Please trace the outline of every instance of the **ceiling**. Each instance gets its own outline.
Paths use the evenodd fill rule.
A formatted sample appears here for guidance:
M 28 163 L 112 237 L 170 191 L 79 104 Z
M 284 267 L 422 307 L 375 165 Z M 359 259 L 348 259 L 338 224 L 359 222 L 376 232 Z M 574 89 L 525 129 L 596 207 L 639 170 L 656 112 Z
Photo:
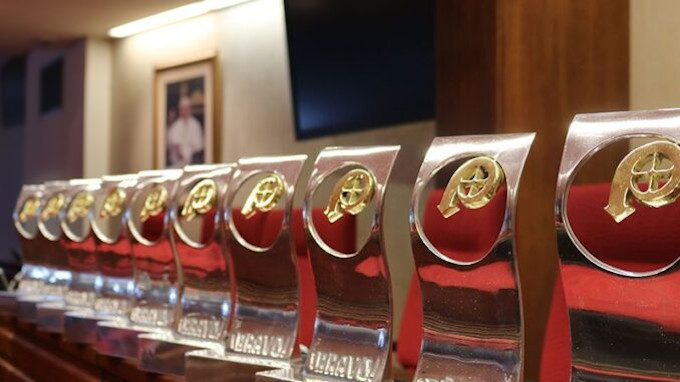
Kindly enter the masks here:
M 7 56 L 24 51 L 35 45 L 43 43 L 60 43 L 87 36 L 99 36 L 104 37 L 110 28 L 117 25 L 192 2 L 192 0 L 0 0 L 0 56 Z

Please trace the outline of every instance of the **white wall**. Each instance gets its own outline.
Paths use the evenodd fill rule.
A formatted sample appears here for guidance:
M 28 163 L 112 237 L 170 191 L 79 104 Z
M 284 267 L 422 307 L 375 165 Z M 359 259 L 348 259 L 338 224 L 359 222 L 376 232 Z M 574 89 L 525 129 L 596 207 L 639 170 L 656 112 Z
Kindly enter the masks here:
M 153 82 L 155 68 L 191 60 L 196 57 L 216 52 L 218 35 L 217 26 L 218 14 L 210 14 L 117 41 L 113 45 L 113 83 L 111 153 L 111 171 L 115 173 L 136 171 L 152 168 Z
M 649 109 L 669 107 L 680 107 L 680 21 L 680 1 L 674 0 L 631 0 L 631 75 L 630 79 L 631 89 L 631 109 Z
M 85 41 L 81 40 L 63 48 L 38 48 L 31 51 L 27 58 L 27 78 L 26 87 L 27 105 L 23 151 L 25 156 L 24 167 L 24 181 L 28 183 L 43 182 L 47 180 L 77 178 L 82 176 L 83 168 L 83 142 L 84 126 L 83 122 L 84 106 Z M 41 70 L 61 55 L 63 59 L 63 85 L 63 108 L 42 115 L 39 109 L 39 83 Z
M 142 170 L 152 166 L 153 77 L 155 68 L 194 59 L 212 53 L 218 54 L 221 74 L 221 161 L 233 161 L 245 156 L 303 153 L 309 155 L 311 163 L 319 150 L 326 146 L 341 145 L 403 144 L 403 148 L 387 196 L 386 224 L 388 253 L 395 289 L 395 312 L 399 317 L 413 268 L 408 229 L 408 202 L 413 182 L 424 152 L 434 135 L 434 122 L 426 122 L 349 134 L 301 141 L 295 140 L 283 4 L 282 0 L 255 0 L 225 10 L 117 41 L 113 45 L 113 76 L 111 172 L 119 173 Z
M 84 87 L 84 116 L 83 157 L 87 160 L 83 160 L 83 177 L 99 177 L 109 173 L 111 166 L 111 105 L 112 83 L 112 63 L 111 44 L 105 40 L 91 38 L 86 41 Z
M 26 107 L 24 124 L 17 126 L 0 128 L 0 178 L 2 182 L 0 189 L 0 236 L 0 261 L 13 261 L 8 254 L 19 247 L 11 216 L 21 185 L 25 183 L 41 183 L 47 180 L 76 178 L 82 176 L 83 169 L 84 99 L 83 87 L 85 64 L 84 60 L 86 48 L 84 40 L 58 47 L 37 47 L 26 54 Z M 49 112 L 44 115 L 39 111 L 39 82 L 41 69 L 59 57 L 64 57 L 64 79 L 63 108 Z

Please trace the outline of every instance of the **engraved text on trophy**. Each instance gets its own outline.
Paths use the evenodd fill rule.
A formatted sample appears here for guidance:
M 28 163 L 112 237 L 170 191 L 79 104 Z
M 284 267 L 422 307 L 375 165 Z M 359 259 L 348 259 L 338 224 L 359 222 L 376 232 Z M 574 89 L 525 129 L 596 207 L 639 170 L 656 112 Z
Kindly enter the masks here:
M 279 335 L 271 335 L 263 333 L 248 333 L 238 331 L 229 336 L 229 349 L 234 352 L 272 358 L 284 358 L 289 347 L 289 339 Z
M 374 379 L 376 374 L 376 369 L 379 365 L 376 359 L 365 356 L 360 356 L 349 354 L 340 354 L 333 352 L 328 352 L 318 351 L 310 354 L 310 360 L 308 364 L 312 371 L 316 373 L 333 377 L 358 381 L 370 381 Z
M 180 318 L 178 325 L 178 332 L 185 335 L 206 339 L 219 339 L 224 329 L 224 324 L 221 320 L 214 317 L 184 316 Z

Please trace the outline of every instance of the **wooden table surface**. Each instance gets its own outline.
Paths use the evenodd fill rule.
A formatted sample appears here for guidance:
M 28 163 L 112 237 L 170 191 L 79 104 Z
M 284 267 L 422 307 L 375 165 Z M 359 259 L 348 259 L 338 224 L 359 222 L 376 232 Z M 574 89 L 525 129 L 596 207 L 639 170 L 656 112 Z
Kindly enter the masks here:
M 180 378 L 145 372 L 138 369 L 135 362 L 97 354 L 93 347 L 86 345 L 71 343 L 64 340 L 61 335 L 39 331 L 35 325 L 22 322 L 15 318 L 0 316 L 0 381 L 50 381 L 87 382 L 100 381 L 175 382 L 184 380 Z

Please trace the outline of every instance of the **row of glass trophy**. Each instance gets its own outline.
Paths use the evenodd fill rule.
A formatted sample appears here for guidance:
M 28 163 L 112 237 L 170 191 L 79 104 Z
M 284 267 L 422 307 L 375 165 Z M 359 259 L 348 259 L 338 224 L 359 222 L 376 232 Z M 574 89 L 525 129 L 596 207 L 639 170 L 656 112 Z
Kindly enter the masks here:
M 380 381 L 392 379 L 392 295 L 383 231 L 385 193 L 399 146 L 324 148 L 317 157 L 304 190 L 297 190 L 306 155 L 241 159 L 235 164 L 196 165 L 177 170 L 143 171 L 137 174 L 50 182 L 22 187 L 13 216 L 25 259 L 14 289 L 0 294 L 0 310 L 47 331 L 63 334 L 64 340 L 93 345 L 99 354 L 136 360 L 142 370 L 184 376 L 189 381 L 341 381 Z M 422 297 L 424 335 L 415 380 L 424 382 L 491 381 L 522 381 L 523 349 L 522 309 L 516 259 L 515 214 L 522 171 L 535 135 L 513 134 L 435 138 L 425 157 L 413 188 L 410 217 L 412 250 Z M 616 270 L 592 257 L 569 229 L 565 199 L 576 170 L 603 145 L 632 136 L 653 136 L 655 141 L 630 152 L 614 175 L 608 213 L 619 222 L 635 211 L 634 203 L 659 208 L 680 196 L 680 111 L 661 111 L 577 116 L 568 134 L 558 184 L 556 216 L 562 267 L 570 267 L 564 278 L 573 338 L 572 380 L 605 381 L 610 370 L 617 370 L 631 380 L 671 380 L 680 374 L 678 327 L 646 326 L 647 333 L 622 313 L 614 314 L 610 308 L 589 312 L 591 320 L 582 320 L 584 306 L 597 306 L 569 293 L 572 283 L 586 282 L 578 269 L 601 273 L 630 288 L 649 278 L 671 277 L 677 266 L 642 275 Z M 435 210 L 442 225 L 453 218 L 479 230 L 488 222 L 474 211 L 494 203 L 500 212 L 500 229 L 481 258 L 456 257 L 446 235 L 435 238 L 428 234 L 423 211 Z M 301 325 L 301 269 L 310 267 L 317 300 L 311 340 L 304 343 Z M 303 241 L 294 240 L 294 193 L 305 192 L 302 213 Z M 592 335 L 604 344 L 616 338 L 617 347 L 582 347 Z M 649 173 L 649 188 L 641 192 L 636 185 L 644 169 Z M 628 304 L 633 312 L 643 302 L 619 300 L 610 304 Z M 666 168 L 655 167 L 663 158 L 679 165 Z M 626 355 L 640 353 L 639 345 L 649 352 L 644 359 Z M 663 349 L 675 351 L 671 357 L 654 350 L 663 343 Z M 677 304 L 672 293 L 668 293 L 665 304 Z M 610 328 L 630 331 L 625 335 Z

